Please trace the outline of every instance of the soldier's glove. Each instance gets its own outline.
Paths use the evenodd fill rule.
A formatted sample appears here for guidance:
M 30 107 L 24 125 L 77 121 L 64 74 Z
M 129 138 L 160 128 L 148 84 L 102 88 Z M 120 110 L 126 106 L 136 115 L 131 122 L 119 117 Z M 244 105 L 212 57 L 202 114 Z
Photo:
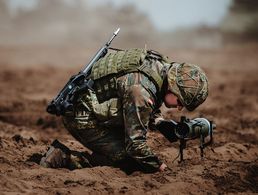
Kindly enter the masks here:
M 176 124 L 175 124 L 169 120 L 157 120 L 156 125 L 157 130 L 158 130 L 163 134 L 165 138 L 169 140 L 171 142 L 175 142 L 179 139 L 178 138 L 175 133 Z

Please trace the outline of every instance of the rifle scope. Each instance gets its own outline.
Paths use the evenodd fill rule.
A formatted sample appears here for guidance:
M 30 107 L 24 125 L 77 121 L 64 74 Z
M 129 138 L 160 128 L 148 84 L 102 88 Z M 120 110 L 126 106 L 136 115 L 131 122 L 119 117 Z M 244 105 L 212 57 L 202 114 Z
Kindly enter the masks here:
M 181 116 L 181 121 L 177 124 L 175 132 L 179 139 L 193 139 L 201 136 L 205 137 L 211 135 L 212 135 L 213 131 L 216 127 L 216 125 L 211 122 L 213 121 L 210 121 L 205 118 L 197 118 L 190 120 L 183 116 L 182 118 Z

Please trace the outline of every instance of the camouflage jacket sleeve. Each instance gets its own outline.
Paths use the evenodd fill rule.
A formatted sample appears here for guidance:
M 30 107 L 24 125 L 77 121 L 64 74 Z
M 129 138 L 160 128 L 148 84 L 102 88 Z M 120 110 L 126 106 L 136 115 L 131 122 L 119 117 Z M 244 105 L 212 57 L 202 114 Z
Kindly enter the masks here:
M 123 102 L 123 109 L 125 129 L 125 140 L 126 150 L 129 156 L 136 160 L 140 165 L 145 172 L 154 172 L 158 170 L 161 164 L 161 162 L 155 154 L 151 150 L 146 143 L 147 125 L 149 121 L 150 115 L 152 112 L 153 104 L 153 98 L 145 88 L 140 84 L 135 83 L 131 85 L 126 85 L 124 89 Z

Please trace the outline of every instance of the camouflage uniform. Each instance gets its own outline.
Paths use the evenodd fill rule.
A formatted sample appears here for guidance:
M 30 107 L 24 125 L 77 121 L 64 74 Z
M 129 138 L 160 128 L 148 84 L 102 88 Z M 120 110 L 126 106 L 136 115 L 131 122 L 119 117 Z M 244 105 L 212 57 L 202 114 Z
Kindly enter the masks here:
M 152 81 L 146 76 L 141 73 L 134 72 L 122 76 L 117 79 L 117 84 L 118 96 L 102 103 L 99 103 L 95 94 L 90 90 L 88 90 L 79 97 L 75 113 L 75 118 L 73 115 L 64 117 L 64 122 L 65 126 L 72 135 L 84 145 L 93 151 L 106 156 L 113 162 L 119 161 L 128 158 L 128 157 L 134 159 L 140 166 L 143 171 L 148 172 L 152 172 L 157 171 L 162 162 L 157 157 L 146 144 L 146 136 L 150 117 L 153 111 L 160 106 L 160 102 L 157 102 L 153 94 L 155 92 L 156 88 Z M 157 60 L 149 60 L 148 62 L 150 67 L 155 71 L 159 73 L 163 79 L 170 64 L 163 64 Z
M 80 94 L 75 103 L 75 109 L 72 113 L 67 113 L 63 118 L 64 125 L 73 136 L 85 146 L 106 159 L 106 164 L 119 164 L 119 162 L 133 160 L 140 168 L 143 172 L 153 172 L 157 171 L 162 163 L 159 159 L 146 144 L 146 135 L 148 129 L 157 129 L 170 141 L 176 141 L 177 139 L 174 133 L 170 129 L 160 126 L 160 130 L 153 120 L 161 116 L 159 108 L 168 89 L 177 96 L 183 105 L 189 110 L 193 110 L 205 100 L 208 94 L 208 85 L 206 76 L 198 66 L 188 64 L 168 63 L 166 59 L 159 54 L 139 49 L 133 49 L 109 54 L 94 64 L 91 75 L 95 84 L 94 92 L 89 89 Z M 51 165 L 51 153 L 44 158 L 41 164 L 47 167 L 57 167 Z M 68 158 L 67 162 L 76 162 Z

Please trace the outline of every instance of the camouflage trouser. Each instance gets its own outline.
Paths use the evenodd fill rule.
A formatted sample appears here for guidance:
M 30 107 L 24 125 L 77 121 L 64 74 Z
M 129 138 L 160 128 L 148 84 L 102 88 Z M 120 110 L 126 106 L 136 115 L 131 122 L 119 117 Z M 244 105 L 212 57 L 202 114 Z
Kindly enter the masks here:
M 144 172 L 152 172 L 157 171 L 161 163 L 159 159 L 147 144 L 147 127 L 151 113 L 154 107 L 154 99 L 150 90 L 156 86 L 144 75 L 137 73 L 131 73 L 117 78 L 117 98 L 112 98 L 100 104 L 95 94 L 89 90 L 79 96 L 75 105 L 75 111 L 71 113 L 67 113 L 63 120 L 65 126 L 74 137 L 84 145 L 95 153 L 105 156 L 112 162 L 116 162 L 120 161 L 127 162 L 131 159 L 139 165 Z
M 118 99 L 112 99 L 102 104 L 98 103 L 95 95 L 90 91 L 88 91 L 79 98 L 79 103 L 81 99 L 82 101 L 78 105 L 75 113 L 63 117 L 63 121 L 65 126 L 72 136 L 85 146 L 94 152 L 104 156 L 112 162 L 116 162 L 125 159 L 126 157 L 124 138 L 124 132 L 123 121 L 122 116 L 118 116 L 117 113 L 119 111 L 110 109 L 113 103 L 117 104 Z M 110 112 L 105 114 L 111 120 L 106 120 L 104 112 Z M 104 110 L 102 109 L 109 107 L 109 110 Z M 117 108 L 117 105 L 113 107 Z M 97 114 L 100 113 L 100 115 Z

